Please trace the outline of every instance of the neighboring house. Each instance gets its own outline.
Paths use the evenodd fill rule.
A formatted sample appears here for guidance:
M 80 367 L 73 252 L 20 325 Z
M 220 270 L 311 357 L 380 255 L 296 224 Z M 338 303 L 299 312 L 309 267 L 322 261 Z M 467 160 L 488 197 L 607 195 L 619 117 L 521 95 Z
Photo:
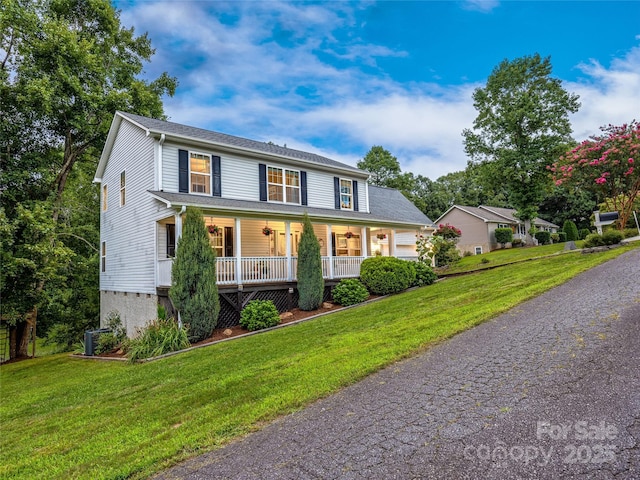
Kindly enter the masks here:
M 530 243 L 534 240 L 527 234 L 531 226 L 529 221 L 523 222 L 515 217 L 515 210 L 506 208 L 483 206 L 477 207 L 454 205 L 435 221 L 436 225 L 448 223 L 460 229 L 462 234 L 457 243 L 457 248 L 463 253 L 468 251 L 474 254 L 483 254 L 499 247 L 495 237 L 495 228 L 511 228 L 513 232 L 513 238 L 522 240 Z M 532 222 L 538 230 L 544 230 L 554 233 L 558 231 L 559 226 L 536 217 Z
M 305 211 L 309 214 L 321 246 L 323 274 L 329 285 L 343 277 L 358 277 L 362 260 L 375 254 L 415 257 L 415 233 L 432 229 L 432 222 L 397 190 L 369 185 L 367 172 L 319 155 L 122 112 L 116 112 L 95 176 L 101 191 L 100 287 L 102 322 L 109 312 L 118 310 L 129 335 L 157 315 L 158 302 L 170 307 L 167 296 L 171 281 L 171 270 L 186 207 L 193 206 L 201 209 L 210 233 L 211 245 L 217 255 L 217 275 L 221 301 L 220 326 L 237 323 L 240 309 L 252 298 L 272 298 L 280 310 L 290 308 L 297 298 L 296 283 L 297 244 L 302 230 L 301 220 Z M 262 233 L 267 226 L 271 234 Z

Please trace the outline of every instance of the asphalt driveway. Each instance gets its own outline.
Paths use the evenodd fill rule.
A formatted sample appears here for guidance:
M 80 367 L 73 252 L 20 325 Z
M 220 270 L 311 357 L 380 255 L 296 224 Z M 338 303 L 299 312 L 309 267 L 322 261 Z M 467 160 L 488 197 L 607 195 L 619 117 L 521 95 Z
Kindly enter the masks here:
M 640 248 L 595 268 L 489 322 L 454 337 L 423 354 L 391 366 L 346 389 L 295 414 L 284 417 L 260 431 L 219 450 L 190 460 L 159 475 L 157 479 L 452 479 L 640 479 Z

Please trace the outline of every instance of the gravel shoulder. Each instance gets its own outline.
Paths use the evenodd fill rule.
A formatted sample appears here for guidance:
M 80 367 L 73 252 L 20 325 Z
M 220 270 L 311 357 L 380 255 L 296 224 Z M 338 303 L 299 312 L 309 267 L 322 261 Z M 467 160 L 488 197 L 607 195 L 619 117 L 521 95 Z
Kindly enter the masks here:
M 603 479 L 640 479 L 640 249 L 636 249 L 593 269 L 491 321 L 463 333 L 419 355 L 393 365 L 344 390 L 301 411 L 278 420 L 262 430 L 220 449 L 183 463 L 158 475 L 155 479 L 388 479 L 392 478 L 457 479 L 543 479 L 568 478 Z

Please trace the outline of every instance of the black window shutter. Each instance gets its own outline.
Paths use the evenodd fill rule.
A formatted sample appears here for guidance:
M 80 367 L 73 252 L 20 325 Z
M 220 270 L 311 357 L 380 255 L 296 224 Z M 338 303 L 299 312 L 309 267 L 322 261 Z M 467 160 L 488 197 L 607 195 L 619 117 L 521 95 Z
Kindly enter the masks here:
M 334 177 L 334 185 L 335 205 L 335 209 L 339 209 L 341 208 L 340 195 L 340 182 L 339 177 Z
M 305 171 L 301 171 L 300 174 L 301 199 L 301 204 L 304 205 L 308 205 L 307 190 L 307 172 Z
M 267 201 L 267 187 L 266 164 L 259 164 L 259 183 L 260 197 L 260 201 Z
M 352 182 L 353 203 L 353 207 L 354 211 L 359 211 L 358 204 L 358 182 L 354 180 Z
M 212 195 L 220 197 L 221 195 L 221 158 L 218 156 L 212 156 L 213 183 Z
M 189 164 L 188 151 L 184 150 L 179 150 L 179 193 L 189 193 Z

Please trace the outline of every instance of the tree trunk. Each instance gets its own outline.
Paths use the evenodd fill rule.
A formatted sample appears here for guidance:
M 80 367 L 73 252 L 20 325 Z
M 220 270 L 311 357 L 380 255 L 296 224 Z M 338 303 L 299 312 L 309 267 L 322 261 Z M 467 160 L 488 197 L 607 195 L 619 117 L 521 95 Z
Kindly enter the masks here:
M 24 321 L 17 323 L 17 325 L 9 327 L 9 360 L 29 357 L 28 356 L 28 347 L 31 337 L 32 332 L 35 335 L 33 341 L 35 342 L 36 309 L 28 313 Z

